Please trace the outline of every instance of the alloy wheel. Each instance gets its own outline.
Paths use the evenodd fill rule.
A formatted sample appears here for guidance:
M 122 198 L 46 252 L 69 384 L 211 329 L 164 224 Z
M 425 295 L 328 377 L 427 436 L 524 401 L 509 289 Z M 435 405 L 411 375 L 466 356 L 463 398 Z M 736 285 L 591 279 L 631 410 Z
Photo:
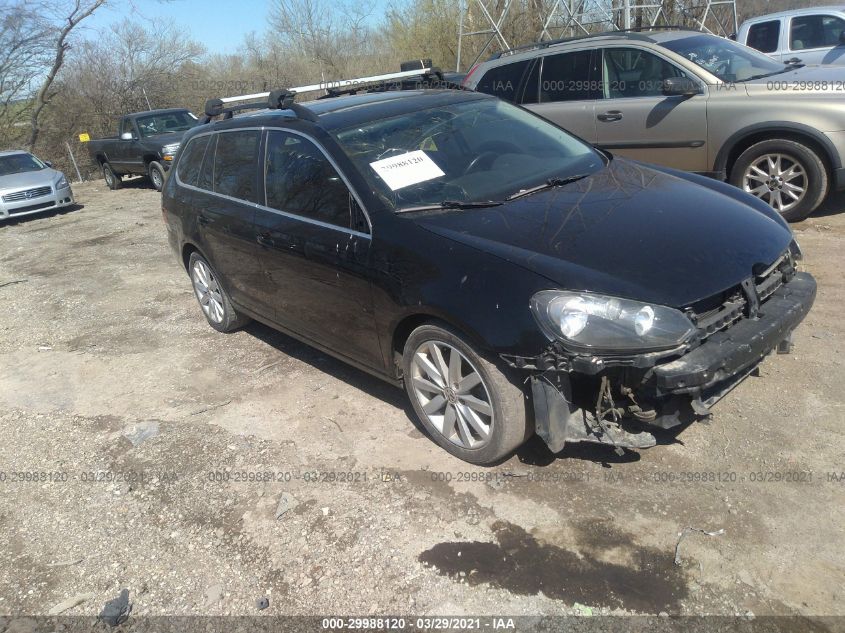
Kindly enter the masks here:
M 197 298 L 204 312 L 209 319 L 216 323 L 222 323 L 224 316 L 223 298 L 220 287 L 218 282 L 210 268 L 202 260 L 196 260 L 192 266 L 191 275 L 192 281 Z
M 788 155 L 778 153 L 763 155 L 750 164 L 743 176 L 743 189 L 761 199 L 777 211 L 783 213 L 790 210 L 802 202 L 807 192 L 808 186 L 807 173 L 803 165 L 794 158 Z
M 430 424 L 453 444 L 466 449 L 477 449 L 487 444 L 492 436 L 494 414 L 489 391 L 481 375 L 468 359 L 456 347 L 437 341 L 426 341 L 419 346 L 413 356 L 410 379 L 413 393 Z
M 158 190 L 162 189 L 163 181 L 161 173 L 158 169 L 153 168 L 151 171 L 150 176 L 154 187 Z

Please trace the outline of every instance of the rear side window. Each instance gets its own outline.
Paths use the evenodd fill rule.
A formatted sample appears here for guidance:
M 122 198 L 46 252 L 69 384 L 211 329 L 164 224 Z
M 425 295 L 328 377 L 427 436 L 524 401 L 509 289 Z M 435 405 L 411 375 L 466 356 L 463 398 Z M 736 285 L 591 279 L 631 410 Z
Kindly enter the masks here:
M 179 178 L 183 183 L 191 185 L 196 185 L 205 152 L 209 142 L 210 136 L 206 135 L 198 138 L 191 139 L 187 145 L 182 151 L 177 168 L 177 173 Z
M 601 96 L 598 79 L 592 71 L 592 52 L 587 50 L 546 56 L 542 61 L 540 96 L 540 103 L 599 99 Z
M 494 95 L 509 102 L 514 102 L 523 77 L 531 60 L 525 60 L 492 68 L 486 72 L 480 80 L 476 88 L 476 91 Z
M 281 131 L 268 132 L 265 168 L 266 205 L 270 208 L 348 229 L 352 227 L 352 210 L 350 193 L 341 177 L 319 148 L 313 142 L 297 135 Z
M 770 53 L 774 52 L 778 49 L 780 33 L 780 20 L 773 20 L 752 25 L 749 29 L 746 44 L 751 47 L 765 53 Z
M 222 132 L 218 136 L 213 168 L 213 192 L 252 202 L 258 202 L 256 187 L 256 172 L 258 164 L 258 151 L 260 131 L 244 131 Z
M 813 15 L 792 18 L 790 36 L 790 50 L 803 50 L 826 47 L 834 47 L 839 45 L 839 37 L 845 27 L 845 21 L 835 16 L 827 15 Z

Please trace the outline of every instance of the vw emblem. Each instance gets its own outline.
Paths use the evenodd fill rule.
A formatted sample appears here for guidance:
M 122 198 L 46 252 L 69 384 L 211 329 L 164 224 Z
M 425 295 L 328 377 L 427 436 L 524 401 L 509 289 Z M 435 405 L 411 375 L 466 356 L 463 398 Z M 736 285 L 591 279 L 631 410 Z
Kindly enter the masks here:
M 27 199 L 32 199 L 30 198 L 34 197 L 34 191 L 30 190 L 25 193 Z

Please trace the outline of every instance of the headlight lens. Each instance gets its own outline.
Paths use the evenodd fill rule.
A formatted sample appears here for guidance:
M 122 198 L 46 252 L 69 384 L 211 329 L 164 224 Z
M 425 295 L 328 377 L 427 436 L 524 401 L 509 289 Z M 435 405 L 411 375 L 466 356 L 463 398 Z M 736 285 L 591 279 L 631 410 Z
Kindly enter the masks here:
M 178 150 L 180 146 L 180 143 L 172 143 L 174 144 L 169 144 L 162 147 L 162 155 L 175 155 Z
M 60 177 L 55 186 L 57 191 L 64 188 L 68 188 L 69 184 L 64 174 L 60 174 Z
M 789 250 L 791 253 L 794 261 L 799 261 L 803 260 L 803 253 L 797 240 L 793 238 L 789 246 Z
M 625 351 L 645 351 L 673 348 L 684 342 L 695 332 L 695 328 L 688 318 L 679 311 L 668 307 L 595 294 L 563 291 L 541 291 L 531 299 L 531 308 L 544 332 L 551 338 L 559 339 L 576 347 L 608 352 Z

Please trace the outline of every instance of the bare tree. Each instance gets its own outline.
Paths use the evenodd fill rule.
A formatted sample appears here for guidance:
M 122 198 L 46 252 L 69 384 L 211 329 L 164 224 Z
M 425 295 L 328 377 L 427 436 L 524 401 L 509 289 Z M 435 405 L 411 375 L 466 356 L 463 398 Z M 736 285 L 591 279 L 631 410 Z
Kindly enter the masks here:
M 37 15 L 27 9 L 23 1 L 12 4 L 0 6 L 0 131 L 2 140 L 0 146 L 4 146 L 13 140 L 15 128 L 23 125 L 27 114 L 32 85 L 42 70 L 48 57 L 49 31 L 48 26 Z
M 56 10 L 61 17 L 60 25 L 55 33 L 54 52 L 50 68 L 35 96 L 34 106 L 30 118 L 30 132 L 27 144 L 30 151 L 33 151 L 40 132 L 39 125 L 39 118 L 42 112 L 54 94 L 50 92 L 57 75 L 63 66 L 66 54 L 70 46 L 68 38 L 74 29 L 84 20 L 105 4 L 107 0 L 71 0 L 69 5 L 59 5 Z

